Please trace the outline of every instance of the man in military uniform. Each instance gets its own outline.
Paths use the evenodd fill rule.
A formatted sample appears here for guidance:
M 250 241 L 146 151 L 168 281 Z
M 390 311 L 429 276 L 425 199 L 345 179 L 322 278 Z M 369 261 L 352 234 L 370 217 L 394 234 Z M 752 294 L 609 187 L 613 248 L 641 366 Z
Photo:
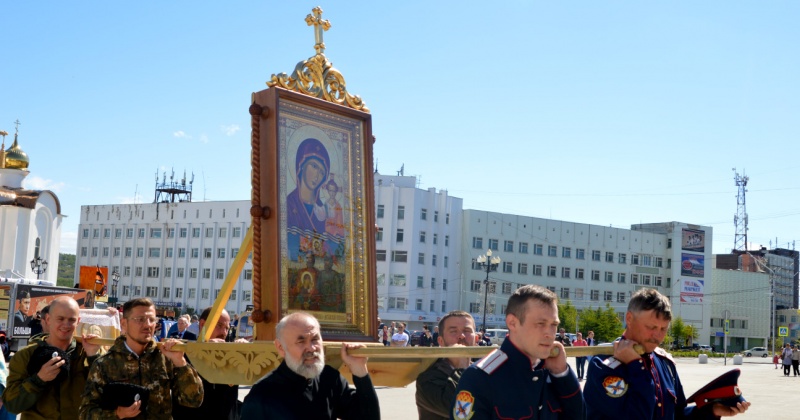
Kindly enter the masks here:
M 670 355 L 658 347 L 664 340 L 672 317 L 670 304 L 667 298 L 654 289 L 641 289 L 631 297 L 625 318 L 626 329 L 622 338 L 614 344 L 614 356 L 598 356 L 591 359 L 584 394 L 586 400 L 588 419 L 608 419 L 631 418 L 644 419 L 717 418 L 721 416 L 733 416 L 748 410 L 750 402 L 739 402 L 732 407 L 719 403 L 709 404 L 700 409 L 695 406 L 688 406 L 678 373 Z M 644 354 L 640 355 L 633 347 L 638 344 L 644 348 Z
M 506 323 L 510 332 L 501 347 L 465 370 L 459 382 L 457 393 L 450 412 L 450 419 L 471 420 L 518 418 L 555 419 L 582 419 L 585 415 L 584 400 L 577 377 L 567 364 L 563 344 L 555 342 L 556 330 L 559 324 L 557 298 L 553 292 L 540 286 L 526 285 L 516 290 L 509 300 L 506 311 Z M 558 349 L 558 354 L 550 358 L 553 347 Z
M 455 400 L 456 390 L 462 373 L 471 363 L 470 358 L 440 358 L 417 377 L 415 398 L 420 420 L 444 420 L 449 419 L 450 411 Z M 465 346 L 475 346 L 475 321 L 467 311 L 451 311 L 440 320 L 439 324 L 444 334 L 438 336 L 440 347 Z
M 81 396 L 90 366 L 99 355 L 100 345 L 92 345 L 86 342 L 77 343 L 73 336 L 80 319 L 79 305 L 72 297 L 62 296 L 53 300 L 45 317 L 45 322 L 48 326 L 49 333 L 38 341 L 17 352 L 11 359 L 9 366 L 10 373 L 7 379 L 7 387 L 3 395 L 3 402 L 8 410 L 13 413 L 21 413 L 21 419 L 77 419 Z M 60 369 L 67 362 L 59 357 L 52 358 L 41 366 L 36 374 L 29 374 L 28 366 L 35 351 L 44 346 L 56 347 L 66 352 L 69 359 L 69 375 L 64 378 L 59 377 Z M 84 339 L 96 337 L 96 335 L 85 335 Z
M 154 303 L 148 298 L 137 298 L 124 303 L 121 325 L 125 335 L 118 337 L 107 354 L 97 359 L 90 369 L 80 409 L 80 418 L 86 420 L 117 418 L 156 419 L 172 420 L 172 395 L 176 395 L 179 404 L 191 407 L 199 407 L 203 399 L 203 386 L 198 374 L 185 358 L 183 352 L 171 350 L 180 341 L 173 339 L 166 339 L 161 347 L 157 347 L 153 337 L 157 320 Z M 136 400 L 129 406 L 118 406 L 113 409 L 103 409 L 103 388 L 112 383 L 118 383 L 139 385 L 149 390 L 149 396 L 146 401 Z

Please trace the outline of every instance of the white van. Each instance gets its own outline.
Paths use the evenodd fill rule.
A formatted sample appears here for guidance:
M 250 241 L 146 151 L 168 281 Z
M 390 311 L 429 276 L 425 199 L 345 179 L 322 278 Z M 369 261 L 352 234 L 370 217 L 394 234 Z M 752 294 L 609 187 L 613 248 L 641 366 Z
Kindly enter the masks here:
M 490 339 L 492 345 L 501 345 L 504 340 L 508 334 L 508 329 L 487 329 L 486 334 Z

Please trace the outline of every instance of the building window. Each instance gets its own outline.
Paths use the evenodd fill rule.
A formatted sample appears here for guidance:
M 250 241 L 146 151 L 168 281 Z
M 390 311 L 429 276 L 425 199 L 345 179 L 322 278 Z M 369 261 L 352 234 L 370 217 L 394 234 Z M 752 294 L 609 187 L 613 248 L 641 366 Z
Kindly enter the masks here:
M 82 237 L 84 238 L 88 238 L 89 236 L 89 229 L 83 229 Z
M 449 224 L 450 218 L 450 214 L 448 213 L 446 213 L 446 224 Z M 442 306 L 444 307 L 444 301 Z M 442 309 L 442 312 L 444 312 L 444 309 Z
M 126 238 L 133 238 L 134 230 L 133 228 L 127 228 L 126 231 Z
M 581 288 L 577 288 L 575 292 L 575 299 L 578 300 L 584 300 L 584 290 Z
M 575 271 L 575 278 L 578 279 L 584 279 L 584 269 L 580 268 L 577 268 Z
M 443 259 L 443 267 L 446 268 L 448 267 L 448 256 L 444 256 Z
M 512 283 L 510 282 L 503 282 L 502 285 L 502 293 L 505 294 L 510 295 L 512 292 Z
M 379 261 L 386 261 L 386 250 L 376 250 L 376 260 Z
M 434 232 L 433 236 L 433 240 L 432 238 L 433 245 L 437 245 L 438 243 L 438 234 L 435 234 Z
M 571 258 L 571 248 L 567 247 L 563 247 L 562 250 L 562 258 Z
M 473 237 L 472 240 L 472 247 L 475 249 L 481 249 L 483 248 L 482 241 L 483 239 L 480 237 Z
M 620 253 L 619 255 L 618 253 L 618 263 L 622 264 L 626 264 L 627 256 L 628 255 L 624 253 Z
M 224 273 L 224 269 L 216 269 L 216 279 L 224 279 L 225 277 Z
M 614 253 L 612 252 L 606 252 L 605 262 L 613 262 L 614 258 Z
M 404 230 L 402 229 L 397 229 L 396 234 L 396 242 L 398 243 L 402 243 L 404 238 Z
M 179 237 L 182 238 L 186 238 L 188 235 L 188 228 L 180 228 L 179 233 Z
M 434 211 L 434 222 L 437 223 L 438 223 L 439 212 L 438 211 Z
M 140 238 L 144 238 L 145 236 L 145 229 L 143 228 L 139 228 L 138 231 L 138 237 Z
M 476 313 L 480 312 L 480 304 L 476 302 L 470 302 L 470 312 L 472 313 Z
M 122 230 L 121 228 L 117 228 L 116 230 L 115 228 L 115 237 L 116 239 L 120 239 L 122 236 Z
M 172 248 L 167 248 L 166 251 L 166 256 L 167 258 L 171 258 L 173 257 L 173 253 L 174 249 Z
M 618 283 L 626 283 L 626 273 L 618 273 Z
M 178 251 L 178 258 L 185 258 L 186 254 L 186 248 L 179 248 Z
M 625 303 L 625 293 L 623 292 L 617 292 L 617 303 Z
M 384 232 L 382 227 L 379 227 L 376 232 L 376 241 L 379 242 L 383 240 L 383 234 Z
M 604 281 L 607 282 L 613 282 L 613 273 L 608 271 L 604 273 Z
M 205 279 L 210 279 L 211 277 L 211 269 L 209 268 L 204 268 L 202 274 L 202 278 Z
M 470 290 L 473 292 L 480 292 L 481 290 L 481 281 L 479 280 L 472 280 L 470 284 Z
M 631 259 L 631 264 L 634 265 L 639 265 L 639 255 L 637 254 L 632 254 Z
M 205 229 L 205 237 L 208 238 L 212 238 L 214 235 L 214 229 L 213 227 L 209 227 Z
M 171 288 L 169 287 L 164 287 L 163 292 L 162 298 L 170 298 L 171 292 Z
M 188 291 L 188 298 L 190 299 L 194 299 L 196 296 L 196 288 L 189 288 Z
M 498 250 L 499 241 L 496 239 L 489 239 L 489 249 L 496 251 Z
M 523 254 L 527 254 L 528 252 L 528 243 L 526 242 L 520 242 L 518 245 L 518 252 Z
M 204 258 L 208 259 L 212 257 L 212 249 L 210 248 L 204 248 Z
M 142 258 L 144 255 L 144 248 L 140 247 L 139 246 L 136 250 L 136 255 L 138 258 Z
M 405 207 L 403 206 L 398 206 L 397 211 L 397 219 L 399 220 L 403 220 L 404 218 Z
M 539 244 L 534 244 L 533 254 L 535 255 L 539 255 L 541 256 L 543 252 L 543 245 Z
M 557 255 L 557 246 L 551 245 L 549 246 L 548 247 L 548 256 L 551 257 L 556 257 Z
M 99 238 L 99 229 L 95 228 L 94 230 L 93 228 L 93 238 Z
M 125 257 L 131 257 L 132 255 L 132 248 L 130 247 L 126 247 L 125 250 Z
M 93 257 L 97 257 L 98 255 L 98 247 L 92 247 L 91 256 Z
M 122 289 L 122 295 L 124 296 L 128 296 L 130 293 L 130 286 L 125 285 Z
M 655 263 L 655 267 L 659 267 L 659 268 L 663 267 L 663 258 L 661 257 L 655 257 L 654 259 Z
M 645 266 L 652 266 L 652 256 L 650 255 L 643 255 L 642 258 L 642 265 Z
M 121 253 L 120 251 L 121 251 L 120 247 L 115 247 L 113 251 L 113 256 L 115 257 L 119 257 Z
M 150 237 L 153 238 L 161 238 L 162 236 L 162 229 L 160 228 L 151 228 L 150 231 Z
M 394 274 L 390 280 L 389 278 L 389 286 L 405 286 L 406 284 L 406 275 L 404 274 Z
M 599 290 L 591 290 L 590 295 L 590 300 L 594 301 L 598 301 L 599 299 Z
M 418 264 L 424 265 L 425 261 L 425 254 L 423 253 L 419 253 L 418 256 Z
M 197 278 L 198 276 L 198 269 L 196 268 L 190 268 L 189 278 Z
M 392 251 L 392 261 L 395 262 L 403 262 L 403 263 L 407 262 L 407 251 Z
M 562 267 L 562 271 L 561 276 L 563 278 L 570 278 L 570 268 L 568 267 Z
M 156 297 L 157 295 L 157 290 L 158 288 L 154 286 L 147 286 L 146 289 L 146 297 Z
M 251 299 L 252 292 L 248 290 L 244 290 L 243 292 L 242 290 L 242 299 L 240 300 L 248 302 L 252 300 Z
M 631 279 L 630 283 L 633 284 L 639 284 L 639 275 L 637 274 L 631 274 Z
M 176 277 L 181 278 L 183 278 L 185 273 L 185 269 L 183 268 L 177 268 L 176 273 Z
M 153 258 L 157 258 L 160 257 L 160 248 L 150 248 L 149 247 L 148 252 L 149 257 Z
M 536 264 L 532 266 L 532 274 L 535 276 L 542 276 L 542 265 L 538 265 Z
M 88 253 L 88 248 L 86 247 L 81 247 L 81 251 L 80 255 L 83 257 L 86 257 Z
M 432 277 L 431 279 L 430 288 L 435 290 L 436 286 L 436 279 Z
M 449 246 L 449 235 L 446 235 L 445 238 L 444 246 L 447 247 Z
M 200 236 L 200 233 L 201 231 L 199 227 L 194 227 L 196 228 L 192 228 L 192 237 L 197 238 L 201 237 Z
M 663 286 L 662 281 L 662 277 L 660 276 L 656 276 L 654 285 L 658 287 L 662 287 Z
M 223 238 L 227 238 L 227 228 L 225 227 L 220 227 L 218 233 L 218 237 Z
M 416 303 L 415 307 L 417 311 L 422 311 L 423 300 L 421 299 L 416 299 Z
M 230 296 L 230 300 L 233 301 L 237 300 L 237 292 L 236 290 L 232 290 Z
M 426 232 L 424 231 L 420 231 L 419 238 L 419 242 L 421 243 L 425 243 L 426 239 Z
M 201 298 L 205 300 L 209 299 L 209 289 L 207 288 L 203 288 L 201 291 Z
M 503 269 L 502 269 L 504 273 L 511 273 L 513 265 L 512 262 L 503 262 Z
M 528 271 L 528 264 L 524 263 L 519 263 L 518 266 L 518 274 L 526 275 Z
M 111 234 L 111 229 L 109 228 L 105 228 L 103 237 L 106 238 L 110 238 Z
M 131 275 L 131 267 L 129 266 L 125 266 L 123 269 L 123 275 L 126 276 L 126 277 Z
M 377 218 L 383 218 L 384 216 L 384 205 L 378 205 L 377 208 Z
M 642 275 L 642 284 L 644 285 L 648 285 L 648 287 L 651 283 L 651 276 L 649 275 Z
M 447 289 L 447 279 L 442 279 L 442 290 L 446 291 Z
M 168 238 L 174 238 L 175 236 L 175 228 L 169 228 L 168 231 Z
M 513 252 L 514 250 L 514 243 L 515 242 L 506 240 L 505 242 L 504 240 L 504 251 L 507 252 Z
M 560 290 L 560 297 L 563 299 L 569 299 L 570 297 L 570 289 L 568 288 L 562 287 Z
M 604 291 L 604 301 L 612 301 L 613 293 L 612 291 Z
M 555 277 L 556 275 L 556 267 L 554 266 L 548 266 L 547 269 L 547 276 L 550 277 Z
M 595 261 L 600 261 L 600 251 L 598 250 L 593 250 L 592 253 L 592 260 Z
M 598 270 L 592 270 L 591 273 L 591 280 L 595 281 L 599 281 L 600 279 L 600 271 Z
M 218 248 L 217 253 L 217 258 L 225 258 L 226 253 L 226 249 L 224 248 Z
M 421 213 L 420 214 L 421 220 L 427 220 L 427 209 L 423 209 L 425 208 L 421 209 Z
M 437 264 L 437 255 L 433 254 L 432 257 L 431 262 L 432 260 L 432 266 L 436 266 Z

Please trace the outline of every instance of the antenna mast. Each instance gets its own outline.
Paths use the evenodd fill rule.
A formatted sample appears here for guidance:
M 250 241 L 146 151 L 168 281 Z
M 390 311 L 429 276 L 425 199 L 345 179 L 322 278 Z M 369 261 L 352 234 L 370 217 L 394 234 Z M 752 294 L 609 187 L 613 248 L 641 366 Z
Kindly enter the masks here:
M 739 175 L 735 168 L 733 168 L 735 175 L 734 179 L 738 189 L 737 196 L 737 212 L 734 216 L 735 236 L 734 251 L 747 251 L 748 243 L 747 237 L 748 225 L 748 216 L 746 210 L 746 201 L 745 197 L 747 191 L 746 187 L 750 177 L 743 175 Z

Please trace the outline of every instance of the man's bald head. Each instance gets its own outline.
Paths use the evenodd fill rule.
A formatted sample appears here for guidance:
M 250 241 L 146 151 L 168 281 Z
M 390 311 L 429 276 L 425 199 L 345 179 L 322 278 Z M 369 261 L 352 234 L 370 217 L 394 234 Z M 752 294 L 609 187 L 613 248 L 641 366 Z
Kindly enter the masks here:
M 280 321 L 276 326 L 276 338 L 280 340 L 282 339 L 282 333 L 285 327 L 289 325 L 295 325 L 304 326 L 310 323 L 316 327 L 319 332 L 320 325 L 317 319 L 313 316 L 307 313 L 303 312 L 294 312 L 284 317 Z
M 76 310 L 81 310 L 78 304 L 75 300 L 70 297 L 66 296 L 59 296 L 53 300 L 50 304 L 50 308 L 48 312 L 52 311 L 56 307 L 67 307 Z

